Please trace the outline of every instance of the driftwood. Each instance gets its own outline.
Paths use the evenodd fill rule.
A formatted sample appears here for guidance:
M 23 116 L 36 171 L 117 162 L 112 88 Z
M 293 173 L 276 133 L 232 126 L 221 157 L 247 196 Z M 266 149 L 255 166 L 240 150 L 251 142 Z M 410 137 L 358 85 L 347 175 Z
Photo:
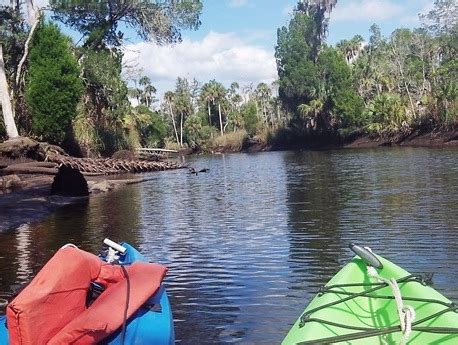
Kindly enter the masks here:
M 147 161 L 136 159 L 132 160 L 128 159 L 100 158 L 78 158 L 72 157 L 65 153 L 60 147 L 44 143 L 40 143 L 28 138 L 18 138 L 0 144 L 0 154 L 15 159 L 22 157 L 28 157 L 37 161 L 26 163 L 21 163 L 9 165 L 0 169 L 0 174 L 44 174 L 55 175 L 59 167 L 63 166 L 75 169 L 87 176 L 93 176 L 115 174 L 130 172 L 131 173 L 138 173 L 165 170 L 184 168 L 179 164 L 170 162 L 158 161 Z
M 42 162 L 32 162 L 28 163 L 23 163 L 10 165 L 0 170 L 3 175 L 14 174 L 38 174 L 55 175 L 58 170 L 58 165 L 54 163 Z
M 156 171 L 182 168 L 182 166 L 176 163 L 168 162 L 133 161 L 108 158 L 107 159 L 81 158 L 75 158 L 66 156 L 57 155 L 48 157 L 48 162 L 52 162 L 56 163 L 60 166 L 67 166 L 78 170 L 84 174 L 92 174 L 103 175 L 124 173 L 128 172 L 132 173 L 136 173 Z

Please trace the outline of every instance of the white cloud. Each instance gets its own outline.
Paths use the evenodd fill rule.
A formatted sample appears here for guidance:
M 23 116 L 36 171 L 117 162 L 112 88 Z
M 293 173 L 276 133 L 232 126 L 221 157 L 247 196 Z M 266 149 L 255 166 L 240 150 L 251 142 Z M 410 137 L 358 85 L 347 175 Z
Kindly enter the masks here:
M 403 16 L 400 20 L 401 24 L 410 26 L 411 25 L 419 25 L 421 24 L 419 16 L 421 14 L 426 14 L 430 12 L 433 8 L 434 7 L 433 3 L 429 2 L 428 2 L 423 5 L 423 6 L 420 11 L 416 14 L 408 15 Z
M 228 4 L 230 8 L 231 7 L 242 7 L 247 5 L 248 4 L 248 0 L 230 0 Z
M 224 33 L 210 32 L 201 41 L 194 41 L 185 37 L 182 43 L 171 46 L 159 46 L 153 43 L 142 42 L 126 46 L 124 60 L 124 64 L 130 64 L 134 61 L 138 63 L 138 67 L 142 69 L 142 73 L 150 77 L 153 83 L 161 94 L 168 90 L 173 90 L 175 82 L 177 77 L 195 78 L 203 83 L 214 78 L 228 86 L 231 82 L 236 81 L 242 84 L 265 82 L 270 83 L 277 78 L 276 67 L 273 50 L 268 50 L 262 47 L 251 44 L 247 40 L 243 40 L 232 33 Z
M 335 9 L 331 15 L 331 20 L 336 21 L 362 21 L 369 22 L 386 20 L 398 16 L 404 12 L 404 8 L 396 3 L 388 0 L 353 0 L 342 5 L 338 3 Z

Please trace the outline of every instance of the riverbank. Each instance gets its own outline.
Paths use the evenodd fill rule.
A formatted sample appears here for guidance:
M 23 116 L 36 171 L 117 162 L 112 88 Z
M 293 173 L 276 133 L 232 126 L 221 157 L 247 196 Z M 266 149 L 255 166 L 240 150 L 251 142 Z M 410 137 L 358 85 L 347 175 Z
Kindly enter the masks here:
M 7 175 L 15 179 L 4 180 L 4 178 L 0 179 L 1 184 L 0 193 L 0 232 L 11 230 L 16 228 L 22 224 L 40 220 L 51 214 L 58 208 L 62 206 L 79 202 L 87 202 L 88 197 L 67 197 L 51 195 L 51 187 L 54 175 L 27 174 Z M 313 146 L 310 141 L 300 145 L 281 145 L 257 138 L 245 140 L 242 145 L 221 146 L 209 153 L 217 154 L 233 152 L 246 152 L 251 153 L 267 151 L 299 149 L 310 149 L 321 150 L 325 149 L 370 148 L 392 146 L 419 147 L 458 147 L 458 133 L 457 129 L 446 131 L 415 131 L 407 135 L 394 134 L 388 135 L 370 135 L 362 133 L 355 133 L 344 140 L 328 142 L 324 141 L 318 141 Z M 136 174 L 125 173 L 116 175 L 86 176 L 90 196 L 114 190 L 124 185 L 139 183 L 149 179 L 147 177 Z M 21 158 L 13 160 L 6 158 L 0 158 L 0 167 L 31 163 L 33 159 Z M 192 154 L 190 151 L 185 154 Z
M 356 131 L 345 136 L 316 136 L 307 138 L 300 140 L 296 138 L 283 135 L 268 140 L 254 139 L 245 141 L 243 148 L 239 151 L 231 151 L 231 147 L 225 148 L 220 148 L 220 152 L 245 152 L 250 153 L 268 151 L 291 150 L 317 150 L 357 148 L 371 148 L 392 146 L 409 147 L 428 147 L 435 148 L 458 147 L 458 127 L 447 129 L 424 129 L 420 128 L 406 132 L 402 132 L 366 133 L 362 131 Z
M 372 134 L 356 134 L 344 140 L 343 148 L 371 148 L 383 146 L 425 147 L 433 147 L 437 148 L 446 147 L 458 147 L 458 129 L 454 128 L 455 129 L 443 130 L 424 130 L 418 129 L 408 133 L 396 132 L 398 133 Z
M 274 133 L 258 135 L 251 138 L 247 135 L 243 136 L 239 135 L 235 137 L 233 133 L 227 134 L 215 144 L 188 152 L 185 154 L 200 153 L 218 154 L 227 153 L 235 153 L 240 152 L 251 153 L 271 151 L 306 150 L 321 150 L 355 148 L 370 148 L 392 146 L 419 147 L 458 147 L 458 126 L 447 129 L 429 129 L 421 128 L 378 133 L 369 133 L 359 130 L 343 135 L 330 133 L 326 134 L 309 133 L 308 136 L 290 129 L 281 129 Z
M 17 178 L 15 188 L 0 189 L 0 208 L 2 211 L 0 214 L 0 233 L 18 228 L 22 225 L 32 222 L 39 221 L 50 215 L 59 208 L 66 205 L 84 202 L 88 202 L 89 198 L 95 195 L 115 190 L 123 186 L 133 184 L 140 183 L 149 179 L 145 177 L 135 177 L 130 174 L 114 176 L 104 176 L 86 177 L 90 195 L 87 197 L 72 197 L 55 195 L 51 195 L 51 187 L 54 177 L 50 175 L 26 175 L 15 175 Z
M 93 159 L 70 157 L 62 148 L 45 143 L 41 143 L 28 138 L 19 137 L 0 144 L 0 210 L 0 232 L 16 228 L 22 224 L 42 219 L 64 205 L 87 201 L 87 195 L 94 195 L 113 190 L 125 185 L 143 182 L 148 177 L 136 173 L 183 168 L 176 162 L 140 159 L 133 156 L 129 159 L 121 157 Z

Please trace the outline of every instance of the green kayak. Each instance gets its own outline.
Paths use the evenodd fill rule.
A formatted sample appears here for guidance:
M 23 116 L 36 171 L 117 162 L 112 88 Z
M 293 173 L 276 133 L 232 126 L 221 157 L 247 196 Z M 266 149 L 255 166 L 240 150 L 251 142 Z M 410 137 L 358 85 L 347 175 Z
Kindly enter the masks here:
M 427 285 L 422 277 L 413 275 L 387 260 L 362 247 L 351 245 L 352 250 L 357 253 L 356 257 L 332 278 L 311 302 L 283 340 L 282 344 L 326 344 L 330 343 L 361 344 L 458 344 L 458 307 L 438 292 Z

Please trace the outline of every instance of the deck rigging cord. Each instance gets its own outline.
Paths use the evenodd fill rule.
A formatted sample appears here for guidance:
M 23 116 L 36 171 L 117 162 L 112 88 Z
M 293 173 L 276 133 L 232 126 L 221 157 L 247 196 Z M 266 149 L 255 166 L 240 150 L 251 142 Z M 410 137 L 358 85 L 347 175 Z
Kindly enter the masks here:
M 391 288 L 396 304 L 398 315 L 400 322 L 401 331 L 403 335 L 399 344 L 400 345 L 405 345 L 408 340 L 412 331 L 412 323 L 415 318 L 415 311 L 413 307 L 409 305 L 404 305 L 402 298 L 401 292 L 397 283 L 395 279 L 386 279 L 380 276 L 375 268 L 371 266 L 367 266 L 367 271 L 369 276 L 377 280 L 386 284 Z
M 120 341 L 121 345 L 124 345 L 125 343 L 126 328 L 128 311 L 129 306 L 130 294 L 130 281 L 128 273 L 125 267 L 121 264 L 120 266 L 123 271 L 126 278 L 127 289 L 126 296 L 126 300 L 124 312 L 123 317 L 123 322 Z
M 340 300 L 323 305 L 306 312 L 301 316 L 299 327 L 303 328 L 307 322 L 317 322 L 322 324 L 345 329 L 357 331 L 353 333 L 308 341 L 297 343 L 303 345 L 314 344 L 325 344 L 366 338 L 400 332 L 404 332 L 401 325 L 380 328 L 360 327 L 352 326 L 317 318 L 312 317 L 312 314 L 320 310 L 340 304 L 358 297 L 389 299 L 397 299 L 394 295 L 390 296 L 373 294 L 377 291 L 386 287 L 390 286 L 387 282 L 381 281 L 373 283 L 361 283 L 339 284 L 332 285 L 321 288 L 318 295 L 320 296 L 329 293 L 346 296 Z M 445 306 L 442 310 L 416 321 L 412 320 L 406 320 L 410 323 L 409 332 L 416 331 L 429 333 L 450 334 L 458 334 L 458 328 L 421 326 L 426 322 L 448 312 L 458 312 L 458 306 L 453 303 L 447 303 L 439 300 L 411 297 L 406 296 L 401 298 L 406 301 L 433 303 Z M 425 281 L 422 276 L 416 275 L 409 275 L 394 281 L 396 285 L 400 284 L 415 283 L 426 285 Z M 347 287 L 357 287 L 370 288 L 361 292 L 349 292 L 338 290 Z

